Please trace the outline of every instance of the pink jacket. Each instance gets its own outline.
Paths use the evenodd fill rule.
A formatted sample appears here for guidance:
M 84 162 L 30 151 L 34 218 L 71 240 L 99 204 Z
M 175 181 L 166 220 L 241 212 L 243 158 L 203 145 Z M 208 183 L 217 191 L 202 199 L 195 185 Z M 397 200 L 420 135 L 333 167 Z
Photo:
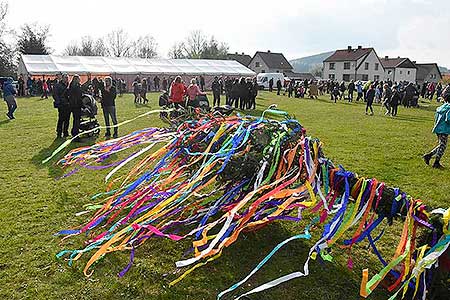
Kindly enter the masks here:
M 195 84 L 191 84 L 187 89 L 187 94 L 189 98 L 189 100 L 193 100 L 199 95 L 205 95 L 205 93 L 201 92 L 200 88 Z

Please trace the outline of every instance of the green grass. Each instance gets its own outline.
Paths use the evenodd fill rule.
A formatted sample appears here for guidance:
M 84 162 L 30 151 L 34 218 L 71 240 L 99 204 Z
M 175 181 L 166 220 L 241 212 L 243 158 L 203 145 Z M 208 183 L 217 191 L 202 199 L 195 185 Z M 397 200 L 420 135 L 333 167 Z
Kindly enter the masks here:
M 7 121 L 5 116 L 0 117 L 0 187 L 0 295 L 7 299 L 214 299 L 216 294 L 242 278 L 279 242 L 301 231 L 303 227 L 289 223 L 275 223 L 256 232 L 242 235 L 239 240 L 224 252 L 221 258 L 197 270 L 174 287 L 169 288 L 167 284 L 177 276 L 174 262 L 181 257 L 189 243 L 177 243 L 164 239 L 153 239 L 138 249 L 134 266 L 123 279 L 116 274 L 127 264 L 128 252 L 110 254 L 97 265 L 93 276 L 87 279 L 82 272 L 87 257 L 69 267 L 65 261 L 56 259 L 55 254 L 64 248 L 81 247 L 81 239 L 69 240 L 62 246 L 59 238 L 53 236 L 54 232 L 84 223 L 89 216 L 74 216 L 90 200 L 90 196 L 103 189 L 103 181 L 106 171 L 83 171 L 64 180 L 54 180 L 64 172 L 53 164 L 42 165 L 41 161 L 59 145 L 54 141 L 55 133 L 56 113 L 50 100 L 30 99 L 18 99 L 18 107 L 15 121 Z M 361 175 L 377 178 L 391 185 L 400 187 L 434 207 L 449 207 L 450 169 L 434 170 L 424 165 L 421 155 L 435 144 L 435 136 L 431 134 L 434 106 L 418 109 L 399 109 L 399 116 L 395 118 L 385 117 L 376 105 L 374 116 L 365 116 L 363 104 L 333 103 L 326 98 L 315 100 L 290 99 L 265 92 L 257 99 L 257 114 L 273 102 L 296 117 L 312 136 L 318 137 L 323 141 L 325 154 L 335 162 Z M 256 295 L 250 299 L 358 299 L 359 283 L 362 268 L 369 267 L 373 271 L 381 267 L 374 256 L 367 251 L 364 242 L 354 249 L 355 266 L 352 272 L 347 269 L 345 263 L 347 256 L 336 248 L 334 254 L 336 262 L 323 264 L 317 261 L 310 263 L 311 276 L 295 280 Z M 243 292 L 274 278 L 301 269 L 311 242 L 294 241 L 282 250 L 238 292 Z M 129 94 L 117 100 L 119 122 L 157 108 L 157 94 L 152 94 L 149 106 L 135 106 Z M 119 134 L 125 134 L 139 128 L 164 125 L 155 114 L 122 127 Z M 400 228 L 396 223 L 380 243 L 380 248 L 387 257 L 392 253 Z M 378 290 L 370 299 L 387 299 L 385 291 Z M 448 153 L 441 163 L 450 166 Z M 98 120 L 103 123 L 101 113 Z

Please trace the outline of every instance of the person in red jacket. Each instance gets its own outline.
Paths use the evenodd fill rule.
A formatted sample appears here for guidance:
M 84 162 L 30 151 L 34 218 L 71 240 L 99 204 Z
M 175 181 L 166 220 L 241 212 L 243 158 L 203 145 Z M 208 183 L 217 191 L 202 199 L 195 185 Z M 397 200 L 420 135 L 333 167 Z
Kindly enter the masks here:
M 184 98 L 186 94 L 186 86 L 182 83 L 181 78 L 180 76 L 176 76 L 175 81 L 171 84 L 170 91 L 170 97 L 169 99 L 171 103 L 174 103 L 176 108 L 179 108 L 179 106 L 185 106 Z

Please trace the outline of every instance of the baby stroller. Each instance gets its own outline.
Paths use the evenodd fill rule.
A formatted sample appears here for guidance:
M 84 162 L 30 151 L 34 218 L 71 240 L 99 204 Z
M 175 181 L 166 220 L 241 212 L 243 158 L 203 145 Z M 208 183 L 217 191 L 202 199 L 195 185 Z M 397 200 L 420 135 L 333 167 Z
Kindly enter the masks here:
M 82 133 L 91 130 L 100 126 L 98 120 L 97 122 L 96 116 L 98 111 L 96 102 L 94 97 L 88 94 L 84 94 L 82 97 L 81 118 L 80 125 L 80 132 Z M 91 137 L 100 133 L 100 129 L 99 128 L 95 130 L 84 134 L 88 137 Z
M 199 95 L 192 101 L 187 100 L 186 106 L 188 107 L 189 106 L 195 108 L 200 108 L 202 112 L 208 112 L 210 111 L 210 107 L 208 99 L 206 95 Z

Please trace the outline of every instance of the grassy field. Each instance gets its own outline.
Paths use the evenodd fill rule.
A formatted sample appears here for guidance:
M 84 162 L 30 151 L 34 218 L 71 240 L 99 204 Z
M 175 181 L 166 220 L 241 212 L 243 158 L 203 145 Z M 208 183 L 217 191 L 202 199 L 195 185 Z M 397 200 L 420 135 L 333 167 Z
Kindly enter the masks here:
M 65 261 L 56 259 L 55 254 L 64 248 L 80 247 L 81 238 L 70 240 L 61 245 L 59 238 L 53 236 L 54 232 L 84 223 L 88 217 L 74 215 L 90 202 L 90 196 L 103 189 L 104 171 L 83 171 L 64 180 L 56 180 L 64 171 L 52 164 L 42 165 L 41 161 L 59 145 L 60 141 L 55 141 L 56 112 L 50 100 L 30 99 L 18 99 L 17 120 L 7 121 L 3 112 L 0 118 L 0 264 L 0 296 L 6 299 L 214 299 L 216 294 L 242 278 L 277 244 L 286 238 L 301 231 L 303 227 L 289 223 L 275 223 L 256 232 L 244 234 L 234 245 L 225 250 L 221 258 L 197 270 L 174 287 L 169 288 L 168 283 L 177 277 L 174 262 L 180 258 L 189 243 L 177 243 L 164 239 L 151 240 L 137 250 L 135 264 L 124 278 L 118 278 L 117 273 L 127 264 L 129 252 L 110 254 L 98 264 L 92 277 L 86 279 L 82 272 L 87 257 L 69 267 Z M 367 177 L 375 177 L 391 185 L 398 186 L 434 207 L 450 207 L 450 154 L 445 155 L 442 162 L 447 168 L 443 170 L 434 170 L 423 163 L 420 156 L 434 145 L 436 137 L 431 134 L 435 104 L 419 109 L 399 109 L 398 118 L 385 117 L 377 105 L 374 116 L 365 116 L 363 104 L 333 103 L 327 98 L 316 100 L 291 99 L 264 92 L 257 98 L 258 108 L 252 114 L 259 114 L 272 102 L 296 117 L 312 136 L 318 137 L 323 141 L 325 154 L 336 163 Z M 368 252 L 364 242 L 354 250 L 355 265 L 353 271 L 348 270 L 345 263 L 347 256 L 335 249 L 335 263 L 311 262 L 311 275 L 306 278 L 294 280 L 264 293 L 257 294 L 250 299 L 358 299 L 361 268 L 369 266 L 372 271 L 380 267 L 374 256 Z M 310 243 L 298 241 L 291 243 L 281 251 L 238 292 L 242 292 L 279 276 L 302 269 Z M 130 94 L 117 99 L 118 121 L 126 120 L 157 107 L 157 94 L 151 94 L 149 105 L 134 105 Z M 164 125 L 155 114 L 122 127 L 119 134 L 125 134 L 139 128 Z M 380 249 L 388 258 L 400 229 L 397 223 L 393 225 L 380 243 Z M 386 293 L 379 289 L 370 299 L 386 299 Z M 98 120 L 103 123 L 101 113 Z

